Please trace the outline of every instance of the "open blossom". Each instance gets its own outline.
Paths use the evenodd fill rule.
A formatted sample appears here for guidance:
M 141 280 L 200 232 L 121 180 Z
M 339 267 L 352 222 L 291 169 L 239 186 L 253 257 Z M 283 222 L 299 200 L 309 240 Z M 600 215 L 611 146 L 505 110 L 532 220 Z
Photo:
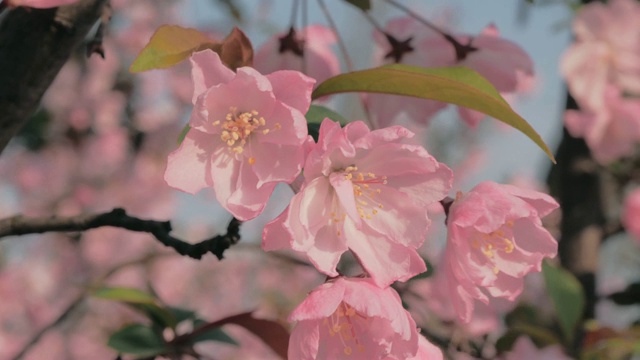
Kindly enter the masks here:
M 532 60 L 524 50 L 514 43 L 499 36 L 497 28 L 492 24 L 488 26 L 477 36 L 462 34 L 452 34 L 452 38 L 460 45 L 470 47 L 457 49 L 451 40 L 447 40 L 443 35 L 427 27 L 410 17 L 403 17 L 389 21 L 384 30 L 397 41 L 405 42 L 405 46 L 391 46 L 388 39 L 377 31 L 374 37 L 377 45 L 376 56 L 387 61 L 425 67 L 466 66 L 476 71 L 492 83 L 499 92 L 504 94 L 517 92 L 525 89 L 532 83 L 534 71 Z M 370 107 L 376 118 L 378 125 L 384 126 L 390 124 L 398 114 L 407 116 L 415 122 L 424 124 L 436 113 L 448 105 L 438 101 L 418 99 L 397 96 L 375 95 L 370 102 Z M 475 126 L 486 115 L 463 107 L 458 107 L 459 116 L 470 126 Z
M 346 359 L 361 360 L 388 359 L 406 359 L 415 356 L 418 350 L 419 335 L 414 321 L 403 307 L 399 296 L 391 287 L 381 289 L 370 279 L 340 277 L 324 284 L 313 290 L 303 302 L 291 314 L 288 320 L 297 322 L 292 332 L 289 344 L 288 358 L 293 360 L 304 359 Z
M 584 110 L 586 111 L 570 110 L 565 111 L 565 125 L 570 134 L 575 137 L 583 137 L 588 145 L 595 160 L 603 164 L 609 163 L 621 157 L 633 154 L 636 145 L 640 140 L 640 100 L 627 98 L 623 98 L 619 89 L 610 85 L 604 94 L 605 106 L 597 111 Z
M 633 236 L 640 244 L 640 189 L 636 189 L 627 195 L 625 199 L 623 207 L 622 222 L 624 225 L 627 232 Z
M 605 94 L 610 83 L 626 92 L 640 93 L 640 5 L 634 0 L 611 0 L 605 4 L 601 2 L 593 2 L 581 7 L 574 20 L 573 27 L 576 38 L 576 42 L 566 50 L 561 60 L 561 71 L 567 82 L 570 92 L 583 109 L 597 110 L 606 105 Z
M 448 274 L 452 302 L 461 321 L 469 323 L 473 310 L 474 298 L 489 304 L 489 296 L 515 300 L 523 290 L 523 278 L 528 272 L 541 270 L 541 262 L 544 257 L 554 257 L 557 252 L 557 242 L 541 224 L 541 218 L 545 216 L 558 207 L 558 203 L 546 194 L 491 182 L 483 182 L 464 195 L 460 193 L 451 206 L 448 216 L 448 232 L 447 245 L 441 269 Z
M 321 82 L 332 76 L 337 75 L 340 71 L 339 61 L 331 47 L 337 41 L 335 33 L 331 29 L 321 25 L 311 25 L 297 32 L 292 28 L 288 34 L 279 34 L 271 38 L 256 51 L 254 58 L 254 67 L 263 74 L 279 70 L 294 70 L 301 71 Z
M 180 147 L 169 155 L 165 179 L 170 186 L 193 194 L 206 187 L 213 187 L 216 197 L 223 207 L 240 220 L 246 220 L 256 217 L 263 209 L 270 195 L 278 182 L 292 182 L 300 172 L 304 158 L 304 144 L 307 139 L 307 129 L 304 115 L 310 104 L 310 95 L 314 80 L 296 71 L 279 71 L 265 76 L 248 67 L 239 68 L 236 73 L 225 67 L 216 53 L 210 50 L 194 53 L 191 58 L 194 87 L 194 109 L 189 123 L 191 127 Z
M 318 270 L 330 276 L 337 276 L 336 265 L 345 251 L 350 250 L 355 254 L 364 268 L 379 286 L 385 286 L 397 280 L 403 281 L 426 270 L 426 265 L 415 250 L 423 244 L 430 221 L 426 210 L 428 206 L 446 196 L 451 186 L 452 174 L 450 169 L 437 161 L 421 146 L 407 144 L 405 140 L 413 136 L 411 132 L 399 126 L 372 131 L 362 122 L 353 122 L 343 128 L 337 123 L 325 118 L 321 125 L 318 143 L 307 156 L 304 169 L 305 182 L 300 192 L 294 196 L 285 212 L 266 226 L 263 235 L 263 249 L 268 250 L 288 248 L 305 253 Z

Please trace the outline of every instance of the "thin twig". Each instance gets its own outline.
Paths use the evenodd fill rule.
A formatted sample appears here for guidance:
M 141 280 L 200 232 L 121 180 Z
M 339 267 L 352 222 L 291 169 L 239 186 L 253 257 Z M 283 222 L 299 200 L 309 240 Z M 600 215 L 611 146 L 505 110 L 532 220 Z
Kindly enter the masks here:
M 22 348 L 19 353 L 14 356 L 13 360 L 18 360 L 24 357 L 41 339 L 46 333 L 61 325 L 64 321 L 70 317 L 83 302 L 88 295 L 89 291 L 95 287 L 89 287 L 63 310 L 61 314 L 49 324 L 39 330 Z M 140 258 L 118 264 L 99 277 L 94 283 L 99 284 L 105 282 L 107 279 L 120 270 L 129 266 L 145 263 L 163 254 L 151 253 Z
M 446 36 L 450 35 L 445 32 L 423 17 L 416 13 L 406 6 L 393 0 L 383 0 L 388 3 L 407 13 L 408 15 L 429 28 L 446 37 Z
M 470 38 L 467 44 L 463 44 L 455 38 L 455 37 L 439 28 L 425 18 L 414 12 L 409 8 L 404 5 L 393 0 L 383 0 L 403 11 L 416 20 L 441 35 L 454 47 L 456 55 L 456 59 L 458 62 L 464 60 L 468 55 L 470 53 L 479 50 L 473 46 L 472 47 L 473 38 Z
M 364 16 L 375 29 L 379 32 L 385 35 L 387 35 L 387 34 L 383 27 L 372 17 L 368 11 L 362 11 L 362 12 Z
M 348 71 L 353 73 L 354 69 L 353 63 L 347 49 L 346 45 L 343 40 L 339 33 L 336 25 L 324 1 L 325 0 L 318 0 L 319 7 L 320 7 L 330 27 L 335 34 L 337 39 L 337 43 L 346 65 Z M 358 95 L 364 111 L 365 115 L 365 119 L 368 124 L 373 130 L 374 127 L 371 118 L 370 112 L 366 101 L 362 95 Z
M 296 19 L 298 10 L 298 6 L 299 0 L 293 0 L 292 7 L 292 9 L 290 19 L 290 27 L 291 27 L 295 28 L 296 24 Z
M 47 332 L 61 324 L 63 322 L 81 305 L 85 298 L 86 294 L 82 294 L 76 298 L 73 302 L 69 304 L 61 314 L 52 322 L 48 325 L 39 330 L 31 339 L 28 343 L 24 345 L 20 352 L 12 359 L 14 360 L 18 360 L 23 358 L 34 345 L 40 341 L 40 340 Z
M 345 61 L 346 66 L 348 71 L 353 71 L 354 69 L 353 63 L 348 53 L 347 48 L 342 38 L 339 34 L 337 27 L 324 1 L 325 0 L 318 0 L 318 3 L 329 25 L 332 30 L 336 35 L 339 48 Z
M 222 259 L 224 251 L 232 245 L 237 243 L 240 239 L 239 230 L 241 222 L 234 218 L 229 223 L 226 234 L 213 237 L 194 244 L 183 241 L 170 235 L 172 228 L 170 221 L 145 220 L 127 215 L 124 209 L 116 208 L 109 212 L 97 214 L 86 214 L 69 217 L 59 217 L 55 216 L 44 218 L 31 218 L 20 215 L 0 220 L 0 238 L 8 236 L 52 232 L 82 231 L 107 226 L 117 227 L 138 232 L 148 232 L 164 245 L 172 248 L 181 255 L 199 259 L 208 252 L 213 253 L 218 259 Z

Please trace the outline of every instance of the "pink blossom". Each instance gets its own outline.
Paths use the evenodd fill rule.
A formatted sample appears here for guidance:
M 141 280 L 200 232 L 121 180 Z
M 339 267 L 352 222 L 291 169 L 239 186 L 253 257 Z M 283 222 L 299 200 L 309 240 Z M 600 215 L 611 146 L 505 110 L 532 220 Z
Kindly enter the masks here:
M 400 298 L 393 288 L 380 289 L 371 279 L 337 278 L 317 287 L 291 314 L 288 320 L 297 322 L 291 334 L 288 355 L 289 359 L 355 359 L 369 360 L 376 359 L 405 359 L 415 356 L 418 350 L 419 337 L 415 323 L 407 311 L 403 309 Z
M 538 349 L 533 343 L 529 337 L 523 335 L 518 338 L 510 352 L 506 353 L 503 359 L 506 360 L 537 360 L 541 359 L 550 360 L 570 360 L 572 359 L 564 354 L 560 345 L 554 345 L 548 346 L 542 349 Z
M 511 185 L 504 185 L 491 182 L 483 182 L 464 195 L 460 192 L 451 206 L 448 216 L 448 232 L 447 245 L 441 269 L 447 273 L 452 302 L 460 319 L 464 322 L 469 322 L 473 311 L 474 298 L 489 304 L 489 296 L 515 300 L 522 292 L 524 275 L 532 271 L 540 271 L 542 258 L 553 257 L 557 254 L 557 243 L 547 230 L 543 228 L 540 218 L 545 216 L 559 206 L 549 195 L 530 190 L 521 189 Z
M 640 189 L 636 189 L 626 196 L 623 207 L 622 222 L 627 232 L 631 234 L 639 243 L 640 241 Z
M 564 54 L 561 60 L 561 71 L 567 82 L 570 92 L 582 108 L 596 110 L 606 105 L 605 95 L 607 91 L 608 84 L 612 84 L 627 92 L 640 93 L 640 6 L 635 0 L 612 0 L 605 4 L 598 2 L 593 2 L 582 7 L 575 18 L 573 25 L 576 41 Z
M 336 265 L 345 251 L 350 250 L 357 256 L 361 264 L 379 286 L 385 286 L 397 280 L 403 281 L 426 270 L 425 264 L 415 250 L 423 244 L 430 222 L 426 210 L 429 205 L 443 198 L 451 188 L 452 174 L 449 168 L 438 162 L 421 146 L 407 144 L 405 140 L 414 136 L 411 132 L 399 126 L 372 131 L 362 122 L 353 122 L 341 129 L 338 123 L 325 119 L 321 125 L 318 143 L 307 156 L 304 169 L 305 182 L 301 191 L 293 197 L 289 206 L 280 216 L 266 226 L 263 235 L 263 249 L 268 250 L 288 248 L 305 253 L 318 270 L 330 276 L 337 276 Z
M 224 66 L 216 53 L 210 50 L 194 53 L 191 58 L 194 87 L 194 108 L 190 121 L 191 129 L 178 149 L 169 155 L 165 179 L 170 186 L 193 194 L 206 187 L 212 187 L 220 204 L 240 220 L 247 220 L 255 217 L 262 211 L 277 182 L 292 182 L 301 170 L 304 154 L 303 144 L 308 139 L 305 115 L 310 103 L 310 95 L 314 80 L 294 71 L 279 71 L 266 76 L 249 67 L 238 68 L 237 74 Z
M 294 70 L 301 71 L 320 82 L 338 74 L 340 70 L 339 61 L 330 47 L 336 43 L 336 35 L 332 30 L 322 25 L 311 25 L 301 30 L 299 34 L 294 31 L 288 34 L 282 33 L 272 37 L 255 52 L 254 63 L 255 68 L 262 73 L 268 73 L 278 70 Z M 291 42 L 286 42 L 287 38 Z
M 583 137 L 589 147 L 594 158 L 599 162 L 603 164 L 609 163 L 621 157 L 631 155 L 640 139 L 640 100 L 623 98 L 618 89 L 613 86 L 608 86 L 604 96 L 605 106 L 595 111 L 588 111 L 568 110 L 565 114 L 565 125 L 570 134 L 575 137 Z
M 520 91 L 530 84 L 534 73 L 533 62 L 526 52 L 513 42 L 500 37 L 497 28 L 491 23 L 479 35 L 453 34 L 452 36 L 459 44 L 472 46 L 468 51 L 457 52 L 452 42 L 448 40 L 441 34 L 408 17 L 393 19 L 387 24 L 385 31 L 398 41 L 406 41 L 411 48 L 400 54 L 394 54 L 387 38 L 379 33 L 374 35 L 377 45 L 376 56 L 391 61 L 411 65 L 426 67 L 437 67 L 461 65 L 471 68 L 489 80 L 500 93 L 511 93 Z M 392 123 L 397 114 L 405 114 L 416 122 L 424 124 L 436 113 L 446 107 L 445 103 L 435 101 L 383 95 L 374 95 L 369 104 L 378 124 L 384 126 Z M 476 126 L 486 115 L 466 108 L 458 107 L 459 116 L 470 126 Z

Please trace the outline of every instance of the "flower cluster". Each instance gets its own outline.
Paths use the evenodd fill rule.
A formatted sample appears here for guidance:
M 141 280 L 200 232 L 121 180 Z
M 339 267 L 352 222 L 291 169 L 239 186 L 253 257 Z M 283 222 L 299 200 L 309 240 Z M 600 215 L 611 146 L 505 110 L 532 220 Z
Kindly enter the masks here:
M 416 324 L 402 304 L 400 297 L 390 285 L 397 281 L 406 281 L 426 270 L 426 265 L 418 251 L 426 239 L 431 221 L 427 215 L 427 208 L 445 199 L 452 187 L 453 173 L 447 166 L 439 162 L 422 147 L 412 142 L 413 133 L 400 125 L 371 129 L 363 122 L 355 121 L 343 126 L 327 118 L 321 124 L 317 141 L 308 136 L 304 115 L 310 105 L 310 94 L 314 81 L 296 71 L 277 71 L 265 76 L 251 68 L 243 67 L 234 72 L 224 67 L 216 53 L 207 49 L 191 56 L 194 93 L 190 129 L 179 148 L 170 155 L 165 177 L 169 185 L 191 193 L 211 187 L 222 206 L 239 219 L 250 220 L 262 212 L 276 184 L 296 182 L 296 193 L 283 213 L 264 226 L 262 247 L 267 251 L 287 249 L 302 253 L 328 280 L 314 291 L 291 313 L 290 320 L 296 323 L 291 336 L 289 359 L 442 359 L 442 352 L 418 334 Z M 449 213 L 449 239 L 443 268 L 448 277 L 452 300 L 461 320 L 469 321 L 474 298 L 486 302 L 488 295 L 514 300 L 522 289 L 522 275 L 540 268 L 541 258 L 555 255 L 556 243 L 540 224 L 540 219 L 558 205 L 547 195 L 485 182 L 454 202 Z M 345 277 L 337 269 L 345 252 L 351 252 L 364 273 L 358 277 Z
M 582 7 L 574 20 L 573 29 L 577 40 L 564 54 L 561 63 L 561 71 L 566 80 L 571 94 L 579 106 L 581 110 L 568 110 L 565 115 L 565 126 L 572 136 L 584 138 L 596 161 L 602 164 L 606 164 L 633 153 L 640 138 L 640 102 L 637 98 L 640 93 L 640 6 L 635 0 L 611 0 L 606 4 L 594 2 Z M 623 97 L 624 93 L 636 97 Z

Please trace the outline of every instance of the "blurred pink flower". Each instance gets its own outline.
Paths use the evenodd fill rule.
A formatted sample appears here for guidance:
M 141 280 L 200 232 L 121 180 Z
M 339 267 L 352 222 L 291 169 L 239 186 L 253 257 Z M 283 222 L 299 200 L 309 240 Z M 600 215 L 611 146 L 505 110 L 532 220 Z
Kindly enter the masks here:
M 379 286 L 385 286 L 397 280 L 403 281 L 427 269 L 416 250 L 423 243 L 430 223 L 426 209 L 429 205 L 442 199 L 450 190 L 452 179 L 451 170 L 434 158 L 421 146 L 406 144 L 405 140 L 414 135 L 406 129 L 398 126 L 372 131 L 362 122 L 352 122 L 342 129 L 338 123 L 325 119 L 321 125 L 318 143 L 307 156 L 304 169 L 305 182 L 301 191 L 294 196 L 288 208 L 277 218 L 265 226 L 263 237 L 263 249 L 270 250 L 288 248 L 305 253 L 318 270 L 330 276 L 337 276 L 336 265 L 345 251 L 350 250 L 355 254 L 364 268 Z
M 570 92 L 583 109 L 598 110 L 607 104 L 606 95 L 608 85 L 612 84 L 627 92 L 640 93 L 640 5 L 634 0 L 611 0 L 606 4 L 599 2 L 593 2 L 582 7 L 575 18 L 573 28 L 576 38 L 576 42 L 566 50 L 561 60 L 560 69 L 568 84 Z
M 553 345 L 540 349 L 536 347 L 528 336 L 522 335 L 516 341 L 511 351 L 505 354 L 502 358 L 504 360 L 537 360 L 541 359 L 548 360 L 570 360 L 572 359 L 564 354 L 560 345 Z
M 260 214 L 277 183 L 293 181 L 302 168 L 304 153 L 303 145 L 307 138 L 306 120 L 304 116 L 310 104 L 310 95 L 314 80 L 294 71 L 279 71 L 266 76 L 249 67 L 238 68 L 237 74 L 224 66 L 216 53 L 210 50 L 194 53 L 191 58 L 194 87 L 194 108 L 190 121 L 191 128 L 180 147 L 169 155 L 165 179 L 170 186 L 193 194 L 206 187 L 212 187 L 220 204 L 240 220 L 248 220 Z
M 466 194 L 459 193 L 448 214 L 448 237 L 443 263 L 440 267 L 447 275 L 453 304 L 461 321 L 470 322 L 473 311 L 474 298 L 489 304 L 489 296 L 515 300 L 522 292 L 524 275 L 532 271 L 540 271 L 542 258 L 555 256 L 557 252 L 557 242 L 542 225 L 540 218 L 545 216 L 558 207 L 556 201 L 546 194 L 491 182 L 482 182 Z
M 414 321 L 403 307 L 399 295 L 391 288 L 382 289 L 376 286 L 371 279 L 337 278 L 317 287 L 292 313 L 288 320 L 298 322 L 292 330 L 288 355 L 289 359 L 355 359 L 369 360 L 376 359 L 406 359 L 415 356 L 418 350 L 419 335 Z
M 254 58 L 254 67 L 262 73 L 269 73 L 279 70 L 294 70 L 301 71 L 320 82 L 338 74 L 340 70 L 340 65 L 338 59 L 330 47 L 336 43 L 336 36 L 332 30 L 322 25 L 312 25 L 302 29 L 299 34 L 293 29 L 287 34 L 282 33 L 274 36 L 265 42 L 256 52 Z
M 403 51 L 395 52 L 390 47 L 388 38 L 378 32 L 373 36 L 377 44 L 376 57 L 387 61 L 425 67 L 466 66 L 476 71 L 487 79 L 500 93 L 511 93 L 525 90 L 530 86 L 534 72 L 532 60 L 525 51 L 513 42 L 499 37 L 499 33 L 495 25 L 490 24 L 477 36 L 462 34 L 453 34 L 451 42 L 442 35 L 409 17 L 404 17 L 388 21 L 385 31 L 393 37 L 394 41 L 407 42 Z M 417 123 L 426 124 L 433 115 L 447 106 L 447 104 L 435 101 L 387 95 L 373 95 L 369 104 L 379 126 L 384 126 L 394 123 L 394 116 L 404 113 Z M 475 126 L 486 116 L 482 113 L 458 106 L 459 116 L 470 126 Z M 458 49 L 452 44 L 453 39 L 463 46 Z
M 625 199 L 623 207 L 622 216 L 622 222 L 626 230 L 636 241 L 640 243 L 640 189 L 636 189 L 628 194 Z
M 415 296 L 403 298 L 412 316 L 420 327 L 428 327 L 433 325 L 435 321 L 440 321 L 448 326 L 452 326 L 460 333 L 472 337 L 480 337 L 490 333 L 495 333 L 501 329 L 501 320 L 498 314 L 504 314 L 516 305 L 506 301 L 500 302 L 494 301 L 489 304 L 477 303 L 473 308 L 473 312 L 468 323 L 464 323 L 460 321 L 456 310 L 452 302 L 448 276 L 446 272 L 437 270 L 432 277 L 426 279 L 412 280 L 410 284 L 410 292 Z
M 606 89 L 604 96 L 605 105 L 596 111 L 590 111 L 566 110 L 565 115 L 565 125 L 570 134 L 575 137 L 583 137 L 588 145 L 595 160 L 603 164 L 609 163 L 621 157 L 632 154 L 640 138 L 640 100 L 623 98 L 618 88 L 610 85 Z

